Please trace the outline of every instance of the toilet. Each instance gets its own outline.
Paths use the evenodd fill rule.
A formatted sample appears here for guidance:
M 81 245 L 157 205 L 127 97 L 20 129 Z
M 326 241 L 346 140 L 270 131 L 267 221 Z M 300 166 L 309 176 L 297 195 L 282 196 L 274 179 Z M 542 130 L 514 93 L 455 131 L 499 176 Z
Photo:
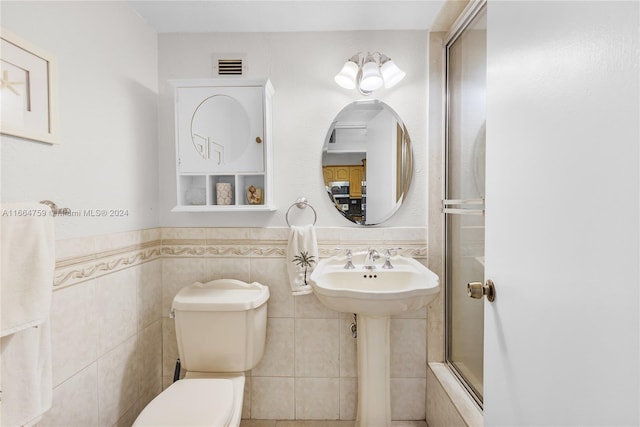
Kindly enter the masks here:
M 175 382 L 152 400 L 142 411 L 132 426 L 186 426 L 237 427 L 240 423 L 242 413 L 245 372 L 255 367 L 263 356 L 266 338 L 267 304 L 269 297 L 269 288 L 259 283 L 247 283 L 232 279 L 220 279 L 204 283 L 197 282 L 181 289 L 173 300 L 171 312 L 175 319 L 175 329 L 181 366 L 186 370 L 185 378 Z

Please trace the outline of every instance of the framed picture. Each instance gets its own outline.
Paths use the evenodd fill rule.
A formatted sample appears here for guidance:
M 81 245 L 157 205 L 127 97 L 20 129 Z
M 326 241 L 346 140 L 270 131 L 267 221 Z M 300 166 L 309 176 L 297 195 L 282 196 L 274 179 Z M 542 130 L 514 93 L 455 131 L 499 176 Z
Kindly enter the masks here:
M 59 142 L 56 126 L 56 65 L 54 59 L 47 53 L 5 30 L 1 30 L 0 49 L 0 96 L 1 102 L 0 133 L 27 139 L 54 144 Z

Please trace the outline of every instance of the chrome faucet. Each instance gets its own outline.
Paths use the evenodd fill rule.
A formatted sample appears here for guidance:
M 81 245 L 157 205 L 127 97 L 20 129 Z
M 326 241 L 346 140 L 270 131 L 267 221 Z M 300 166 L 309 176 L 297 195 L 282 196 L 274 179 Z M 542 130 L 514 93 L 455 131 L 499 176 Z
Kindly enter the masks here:
M 336 247 L 335 249 L 336 253 L 340 253 L 338 252 L 344 251 L 345 256 L 347 261 L 343 268 L 348 270 L 356 268 L 352 262 L 353 258 L 353 253 L 351 249 L 349 248 L 344 248 Z
M 403 248 L 390 248 L 385 250 L 385 262 L 383 266 L 381 267 L 384 269 L 393 269 L 394 267 L 391 263 L 391 259 L 392 255 L 391 251 L 396 251 L 401 249 Z
M 380 258 L 380 256 L 379 252 L 375 249 L 373 249 L 369 248 L 367 252 L 366 259 L 365 257 L 364 269 L 367 269 L 371 270 L 376 268 L 375 263 L 376 260 Z
M 352 253 L 351 249 L 346 249 L 346 254 L 347 262 L 344 267 L 344 269 L 355 269 L 355 267 L 352 262 Z
M 383 266 L 381 267 L 384 269 L 392 269 L 394 268 L 392 264 L 391 263 L 391 249 L 387 249 L 385 252 L 385 262 Z

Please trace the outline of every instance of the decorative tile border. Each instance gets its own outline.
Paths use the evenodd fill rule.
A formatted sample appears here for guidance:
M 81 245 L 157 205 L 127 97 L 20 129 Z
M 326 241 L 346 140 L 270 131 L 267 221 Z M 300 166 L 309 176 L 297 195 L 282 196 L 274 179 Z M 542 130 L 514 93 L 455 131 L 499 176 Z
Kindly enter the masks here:
M 82 239 L 66 243 L 65 247 L 80 245 L 87 248 L 95 248 L 89 253 L 76 253 L 72 256 L 57 260 L 53 286 L 56 290 L 161 258 L 214 258 L 218 257 L 237 258 L 285 258 L 287 254 L 287 229 L 245 229 L 191 228 L 187 229 L 173 228 L 163 228 L 145 231 L 141 238 L 141 232 L 121 233 L 114 240 L 113 235 L 92 237 L 85 240 L 95 240 L 88 244 Z M 335 233 L 335 229 L 324 230 L 319 229 L 319 254 L 322 259 L 336 254 L 337 248 L 350 249 L 355 252 L 364 251 L 373 246 L 380 250 L 386 248 L 400 248 L 398 254 L 420 259 L 427 259 L 426 238 L 414 238 L 418 234 L 412 233 L 412 229 L 396 229 L 393 234 L 379 229 L 372 233 L 371 238 L 363 239 L 362 233 L 348 232 L 346 237 Z M 146 237 L 152 239 L 141 243 L 125 244 L 133 241 L 142 240 Z M 109 245 L 103 245 L 101 240 L 109 241 Z M 390 238 L 397 232 L 399 239 Z M 118 242 L 125 243 L 123 247 L 118 247 Z M 97 248 L 106 248 L 100 252 Z
M 66 259 L 56 262 L 56 267 L 53 285 L 55 289 L 69 286 L 92 279 L 96 278 L 159 258 L 161 254 L 160 241 L 156 241 L 130 247 L 126 247 L 119 250 L 112 250 L 76 258 Z

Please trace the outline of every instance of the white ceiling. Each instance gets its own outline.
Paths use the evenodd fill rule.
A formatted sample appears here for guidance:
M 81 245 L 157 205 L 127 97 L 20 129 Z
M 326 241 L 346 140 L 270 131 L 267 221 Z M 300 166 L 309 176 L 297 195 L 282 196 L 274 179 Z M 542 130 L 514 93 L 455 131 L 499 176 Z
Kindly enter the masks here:
M 359 0 L 290 0 L 278 1 L 262 0 L 258 1 L 238 0 L 232 1 L 210 0 L 206 1 L 170 0 L 129 0 L 130 5 L 159 33 L 228 32 L 281 32 L 304 31 L 346 31 L 369 30 L 424 30 L 430 28 L 433 22 L 446 0 L 391 0 L 381 1 Z

